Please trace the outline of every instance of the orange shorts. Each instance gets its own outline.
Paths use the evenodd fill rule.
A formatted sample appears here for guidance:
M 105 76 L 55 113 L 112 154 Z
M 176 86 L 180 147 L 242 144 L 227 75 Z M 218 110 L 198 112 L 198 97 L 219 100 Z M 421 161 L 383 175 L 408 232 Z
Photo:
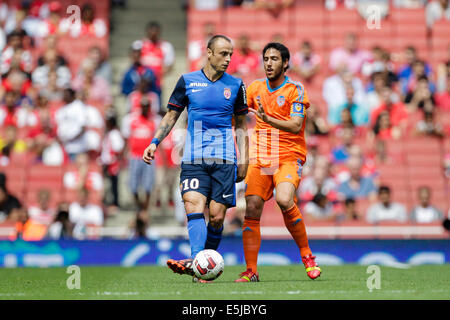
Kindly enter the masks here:
M 254 195 L 258 195 L 265 201 L 269 200 L 273 195 L 273 191 L 280 182 L 289 182 L 293 184 L 296 190 L 298 188 L 301 178 L 302 167 L 302 162 L 298 161 L 298 162 L 293 161 L 293 162 L 282 163 L 278 168 L 261 167 L 256 164 L 250 164 L 245 178 L 246 188 L 245 196 Z

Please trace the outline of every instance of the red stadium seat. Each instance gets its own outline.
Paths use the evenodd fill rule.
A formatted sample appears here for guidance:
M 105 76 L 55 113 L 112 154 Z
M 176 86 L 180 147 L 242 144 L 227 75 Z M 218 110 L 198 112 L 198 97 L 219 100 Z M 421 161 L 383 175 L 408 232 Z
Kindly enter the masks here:
M 440 154 L 430 154 L 414 153 L 410 153 L 406 155 L 406 160 L 408 165 L 411 166 L 439 166 L 441 165 L 443 160 Z
M 430 136 L 419 136 L 421 137 L 407 138 L 404 141 L 404 149 L 405 153 L 410 154 L 418 154 L 416 153 L 425 154 L 431 154 L 433 155 L 440 154 L 442 149 L 442 139 Z
M 425 13 L 423 9 L 396 9 L 391 11 L 391 16 L 394 26 L 395 47 L 397 51 L 403 51 L 405 47 L 411 45 L 415 46 L 420 56 L 428 55 L 427 36 L 427 29 L 425 23 Z
M 436 21 L 433 26 L 432 31 L 431 43 L 432 51 L 431 50 L 432 61 L 434 65 L 445 62 L 448 58 L 448 49 L 450 45 L 450 22 L 444 19 L 439 21 Z
M 380 46 L 390 51 L 395 46 L 394 31 L 394 24 L 391 18 L 388 15 L 388 17 L 380 21 L 380 28 L 369 28 L 365 20 L 361 20 L 359 31 L 358 29 L 359 43 L 360 47 L 370 50 L 375 46 Z
M 22 199 L 25 191 L 26 181 L 26 170 L 24 164 L 19 164 L 14 162 L 10 162 L 10 164 L 6 166 L 0 166 L 0 171 L 6 175 L 7 183 L 7 187 L 8 191 L 20 199 Z
M 302 7 L 300 8 L 296 8 L 295 15 L 295 39 L 299 42 L 306 40 L 310 41 L 315 51 L 322 51 L 328 47 L 325 41 L 325 31 L 326 33 L 325 24 L 325 14 L 323 8 L 318 8 Z
M 450 153 L 450 138 L 446 138 L 444 141 L 443 146 L 445 154 L 446 153 Z
M 188 32 L 188 41 L 202 39 L 204 38 L 203 29 L 204 24 L 210 22 L 215 23 L 216 27 L 216 32 L 224 32 L 223 28 L 221 26 L 224 24 L 225 20 L 224 12 L 220 10 L 205 10 L 207 11 L 200 10 L 196 10 L 190 9 L 187 14 Z
M 28 171 L 26 177 L 26 201 L 34 201 L 37 193 L 40 189 L 45 189 L 49 190 L 51 194 L 54 201 L 58 201 L 61 200 L 62 190 L 63 183 L 62 185 L 63 172 L 62 167 L 58 166 L 48 166 L 40 164 L 35 164 L 28 168 Z
M 327 11 L 325 16 L 326 26 L 326 30 L 327 30 L 325 38 L 328 45 L 329 49 L 333 49 L 342 46 L 344 43 L 344 39 L 346 34 L 351 33 L 358 34 L 361 27 L 361 22 L 362 18 L 356 10 L 336 9 L 337 10 Z
M 259 13 L 255 10 L 250 9 L 246 10 L 242 10 L 241 8 L 235 8 L 231 7 L 224 11 L 225 29 L 226 35 L 233 39 L 237 39 L 241 34 L 247 34 L 252 40 L 257 38 L 257 28 L 254 26 L 260 24 L 259 17 Z

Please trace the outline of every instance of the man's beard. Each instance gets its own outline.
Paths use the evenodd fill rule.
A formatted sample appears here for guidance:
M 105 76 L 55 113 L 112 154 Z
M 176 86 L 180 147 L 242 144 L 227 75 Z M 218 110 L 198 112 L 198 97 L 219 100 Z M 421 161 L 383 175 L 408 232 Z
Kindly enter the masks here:
M 275 80 L 279 79 L 283 74 L 283 70 L 281 68 L 279 71 L 275 73 L 275 70 L 273 70 L 273 75 L 271 77 L 267 76 L 267 72 L 266 74 L 267 78 L 272 81 Z

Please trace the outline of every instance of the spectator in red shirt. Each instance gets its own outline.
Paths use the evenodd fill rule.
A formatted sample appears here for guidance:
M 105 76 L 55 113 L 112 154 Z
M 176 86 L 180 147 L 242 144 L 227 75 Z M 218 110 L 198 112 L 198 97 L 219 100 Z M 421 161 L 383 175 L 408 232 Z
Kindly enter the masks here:
M 7 91 L 4 97 L 4 103 L 0 108 L 0 124 L 3 128 L 9 125 L 17 126 L 17 120 L 16 111 L 19 106 L 19 101 L 18 101 L 16 93 L 12 91 Z
M 393 126 L 398 126 L 402 127 L 406 125 L 406 121 L 408 116 L 407 110 L 405 106 L 402 102 L 394 102 L 392 98 L 393 97 L 391 87 L 385 86 L 381 94 L 381 98 L 382 102 L 380 106 L 373 110 L 370 116 L 370 122 L 372 127 L 374 126 L 378 118 L 379 114 L 383 111 L 387 111 L 390 117 L 390 121 Z
M 32 128 L 30 130 L 27 135 L 27 143 L 29 150 L 33 152 L 36 156 L 36 160 L 40 162 L 44 160 L 44 153 L 46 149 L 51 147 L 54 148 L 59 149 L 59 164 L 62 162 L 62 149 L 58 142 L 56 128 L 56 122 L 49 109 L 46 104 L 46 98 L 42 96 L 38 97 L 37 109 L 35 113 L 38 120 L 38 124 Z M 54 155 L 52 161 L 54 161 L 58 161 Z M 53 162 L 53 166 L 58 163 Z
M 48 5 L 49 12 L 49 16 L 45 19 L 40 22 L 38 26 L 37 35 L 39 37 L 45 38 L 49 35 L 57 34 L 61 33 L 60 27 L 61 19 L 61 14 L 60 14 L 62 6 L 58 1 L 51 1 Z
M 150 195 L 154 186 L 155 176 L 155 164 L 149 165 L 142 161 L 142 156 L 149 142 L 153 138 L 155 131 L 155 125 L 152 119 L 149 119 L 150 108 L 150 104 L 148 100 L 144 99 L 141 102 L 141 113 L 133 115 L 129 124 L 129 128 L 122 128 L 123 135 L 127 140 L 127 144 L 129 152 L 129 183 L 130 189 L 134 197 L 136 206 L 138 207 L 138 212 L 147 212 L 150 200 Z M 139 195 L 139 191 L 141 187 L 144 189 L 145 197 L 143 201 L 140 200 Z
M 152 91 L 148 91 L 151 86 L 151 79 L 144 77 L 140 77 L 137 86 L 136 90 L 131 92 L 128 97 L 128 111 L 134 113 L 132 112 L 136 112 L 140 113 L 141 101 L 143 97 L 147 98 L 151 103 L 151 110 L 150 114 L 154 115 L 161 112 L 160 100 L 158 94 Z
M 156 77 L 157 87 L 161 88 L 163 77 L 171 71 L 174 65 L 175 57 L 174 49 L 171 43 L 168 42 L 161 39 L 161 27 L 158 22 L 150 21 L 146 28 L 146 38 L 142 40 L 141 59 L 141 63 L 145 66 L 149 67 L 154 72 Z
M 387 140 L 398 139 L 401 135 L 401 130 L 397 127 L 392 125 L 390 113 L 384 109 L 378 114 L 377 119 L 373 128 L 373 132 L 376 137 L 381 140 Z
M 247 34 L 241 34 L 238 40 L 229 66 L 227 72 L 238 77 L 242 77 L 244 78 L 257 72 L 259 67 L 259 55 L 251 49 L 250 44 L 250 40 Z

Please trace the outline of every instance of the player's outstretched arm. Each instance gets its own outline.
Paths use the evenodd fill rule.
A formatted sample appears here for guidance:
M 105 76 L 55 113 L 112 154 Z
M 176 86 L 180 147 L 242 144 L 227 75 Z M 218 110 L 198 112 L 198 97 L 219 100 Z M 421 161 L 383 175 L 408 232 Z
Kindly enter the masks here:
M 154 159 L 154 155 L 158 145 L 170 132 L 181 114 L 181 112 L 169 109 L 169 110 L 165 115 L 161 121 L 156 131 L 155 135 L 150 144 L 145 150 L 143 156 L 143 161 L 147 163 L 147 164 L 151 164 L 152 160 Z
M 236 123 L 236 138 L 237 144 L 239 151 L 240 156 L 238 160 L 237 180 L 235 181 L 238 182 L 244 180 L 247 172 L 249 160 L 249 140 L 247 126 L 247 121 L 245 113 L 244 115 L 236 115 L 235 119 Z

